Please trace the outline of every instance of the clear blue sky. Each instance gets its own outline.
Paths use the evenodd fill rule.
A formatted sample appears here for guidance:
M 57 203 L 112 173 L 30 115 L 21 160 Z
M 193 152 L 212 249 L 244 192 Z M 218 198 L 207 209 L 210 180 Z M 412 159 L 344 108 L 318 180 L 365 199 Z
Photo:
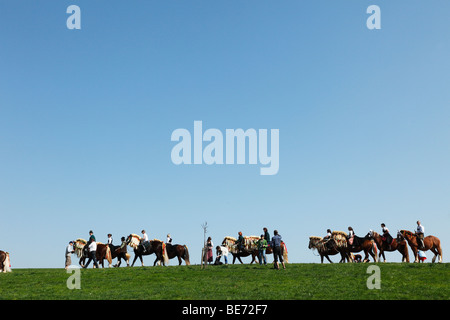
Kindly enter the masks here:
M 170 232 L 175 242 L 188 245 L 193 263 L 199 263 L 203 237 L 201 224 L 207 220 L 212 241 L 218 245 L 225 235 L 260 235 L 263 227 L 278 229 L 286 242 L 291 262 L 320 262 L 307 247 L 309 235 L 324 236 L 326 229 L 345 230 L 351 225 L 361 237 L 371 229 L 378 231 L 383 221 L 395 235 L 396 229 L 413 229 L 420 218 L 427 233 L 440 237 L 444 252 L 444 261 L 448 261 L 450 214 L 450 46 L 449 1 L 291 1 L 245 0 L 131 1 L 7 1 L 1 0 L 0 9 L 0 249 L 11 252 L 12 268 L 64 267 L 64 249 L 69 240 L 87 237 L 91 228 L 99 241 L 106 241 L 106 234 L 111 232 L 117 245 L 121 237 L 147 229 L 150 238 L 164 238 Z M 280 168 L 276 176 L 260 176 L 259 165 L 174 165 L 170 159 L 172 131 L 180 127 L 192 131 L 194 120 L 202 120 L 204 128 L 280 129 Z M 66 29 L 67 7 L 73 3 L 81 7 L 81 30 Z M 372 3 L 381 6 L 381 30 L 366 29 L 367 9 Z M 401 261 L 400 253 L 387 253 L 388 261 Z M 145 258 L 145 265 L 152 265 L 154 256 Z

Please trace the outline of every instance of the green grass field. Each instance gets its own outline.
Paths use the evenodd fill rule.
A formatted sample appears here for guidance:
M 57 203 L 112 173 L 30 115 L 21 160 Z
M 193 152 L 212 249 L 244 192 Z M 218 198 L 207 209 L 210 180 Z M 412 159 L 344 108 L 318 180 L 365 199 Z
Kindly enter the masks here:
M 381 289 L 367 289 L 367 279 L 372 275 L 366 272 L 370 264 L 288 264 L 286 270 L 274 270 L 270 266 L 248 265 L 230 265 L 212 266 L 202 269 L 199 265 L 189 266 L 147 267 L 96 269 L 81 270 L 80 279 L 81 289 L 68 289 L 66 283 L 71 274 L 62 269 L 15 269 L 12 273 L 0 274 L 0 299 L 48 299 L 52 300 L 69 299 L 146 299 L 169 300 L 181 299 L 200 300 L 261 300 L 324 299 L 423 299 L 449 300 L 450 296 L 450 264 L 421 264 L 379 263 L 381 284 Z

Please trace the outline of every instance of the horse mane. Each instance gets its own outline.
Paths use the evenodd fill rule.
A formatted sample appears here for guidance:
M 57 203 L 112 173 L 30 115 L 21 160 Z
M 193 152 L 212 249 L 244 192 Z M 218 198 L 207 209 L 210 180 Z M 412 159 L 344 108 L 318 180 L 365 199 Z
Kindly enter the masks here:
M 139 235 L 135 234 L 130 234 L 131 238 L 129 244 L 130 247 L 135 248 L 139 245 L 141 238 Z
M 163 243 L 163 241 L 155 238 L 156 239 L 149 240 L 151 241 Z
M 336 244 L 339 248 L 346 247 L 347 247 L 347 235 L 345 232 L 341 231 L 333 231 L 332 233 L 332 237 L 336 243 Z
M 226 240 L 236 241 L 237 239 L 231 236 L 227 236 L 224 238 L 224 242 Z
M 338 235 L 347 237 L 347 233 L 342 231 L 333 231 L 332 233 L 333 237 L 334 235 Z
M 401 235 L 402 234 L 405 233 L 403 234 L 407 234 L 411 236 L 415 235 L 414 234 L 413 232 L 406 230 L 400 230 Z
M 323 237 L 315 236 L 311 236 L 309 237 L 310 241 L 310 245 L 312 245 L 312 246 L 311 250 L 316 250 L 320 253 L 322 253 L 326 251 L 325 244 L 324 240 L 323 242 Z M 312 244 L 311 242 L 312 240 Z
M 87 243 L 86 239 L 78 238 L 75 242 L 74 250 L 78 258 L 81 258 L 83 254 L 83 249 Z

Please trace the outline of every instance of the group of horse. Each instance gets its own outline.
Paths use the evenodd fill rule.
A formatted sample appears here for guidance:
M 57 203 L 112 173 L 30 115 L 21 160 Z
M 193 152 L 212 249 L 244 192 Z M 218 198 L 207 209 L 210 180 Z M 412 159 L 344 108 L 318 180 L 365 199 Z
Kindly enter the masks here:
M 432 263 L 439 257 L 438 262 L 442 263 L 442 250 L 439 238 L 431 235 L 423 238 L 423 245 L 419 242 L 415 233 L 405 230 L 398 231 L 397 237 L 392 239 L 391 243 L 387 243 L 383 236 L 372 230 L 364 237 L 354 236 L 351 245 L 346 233 L 341 231 L 333 231 L 330 238 L 326 238 L 314 236 L 309 237 L 308 249 L 317 250 L 321 258 L 321 263 L 326 259 L 331 263 L 329 256 L 340 254 L 341 258 L 340 262 L 353 262 L 352 254 L 363 251 L 365 255 L 364 262 L 369 261 L 369 254 L 376 263 L 382 257 L 386 261 L 384 253 L 398 251 L 402 256 L 402 262 L 410 262 L 408 248 L 409 246 L 414 254 L 415 262 L 419 262 L 418 251 L 431 251 L 434 255 Z M 186 245 L 164 243 L 162 240 L 154 239 L 143 243 L 141 237 L 136 234 L 130 234 L 126 239 L 126 245 L 132 248 L 135 255 L 131 265 L 133 267 L 138 257 L 144 267 L 143 256 L 155 254 L 156 258 L 153 265 L 159 264 L 167 265 L 170 259 L 177 257 L 180 266 L 183 261 L 190 266 L 189 251 Z M 256 236 L 244 236 L 244 247 L 239 250 L 236 244 L 236 238 L 227 236 L 222 242 L 222 246 L 226 246 L 233 257 L 233 265 L 237 259 L 242 263 L 241 257 L 253 256 L 251 263 L 255 262 L 258 255 L 258 250 L 255 243 L 260 238 Z M 123 258 L 129 267 L 130 255 L 119 246 L 109 245 L 97 242 L 96 259 L 104 268 L 104 260 L 108 261 L 110 267 L 114 258 L 119 259 L 115 267 L 119 267 Z M 88 245 L 86 240 L 80 238 L 74 241 L 74 252 L 78 255 L 80 265 L 84 267 L 85 259 L 89 256 Z M 11 272 L 9 253 L 0 250 L 0 272 Z M 284 260 L 288 262 L 286 243 L 282 242 L 281 250 Z M 266 250 L 266 254 L 273 253 L 270 245 Z
M 157 239 L 150 240 L 144 243 L 142 241 L 142 237 L 136 234 L 130 234 L 126 239 L 126 244 L 132 248 L 134 252 L 134 258 L 131 264 L 133 267 L 138 257 L 144 267 L 143 256 L 155 254 L 156 258 L 153 264 L 154 266 L 157 264 L 168 265 L 169 259 L 177 258 L 180 266 L 184 260 L 186 265 L 190 265 L 189 252 L 187 245 L 175 244 L 173 245 Z M 258 251 L 255 243 L 260 238 L 256 236 L 248 236 L 244 237 L 244 245 L 242 250 L 239 250 L 236 244 L 236 238 L 228 236 L 222 241 L 222 246 L 226 246 L 233 257 L 233 265 L 236 259 L 243 263 L 241 257 L 253 256 L 251 263 L 255 262 L 258 255 Z M 120 267 L 122 258 L 126 263 L 130 267 L 130 254 L 121 251 L 121 246 L 108 245 L 97 241 L 96 258 L 99 264 L 104 268 L 104 260 L 106 260 L 111 268 L 113 259 L 117 258 L 117 263 L 113 267 Z M 74 241 L 74 252 L 78 255 L 80 265 L 84 267 L 86 259 L 89 257 L 88 245 L 85 239 L 80 238 Z M 281 252 L 286 263 L 288 262 L 287 247 L 282 241 Z M 271 254 L 273 249 L 269 246 L 266 250 L 266 254 Z
M 369 254 L 373 259 L 377 263 L 381 257 L 383 258 L 386 263 L 385 252 L 399 251 L 402 256 L 402 262 L 410 262 L 409 258 L 408 245 L 414 254 L 414 261 L 419 263 L 418 250 L 425 251 L 430 250 L 434 255 L 432 262 L 434 263 L 437 257 L 439 257 L 439 262 L 442 263 L 442 251 L 439 238 L 431 235 L 423 238 L 423 245 L 419 242 L 415 233 L 407 230 L 401 230 L 397 232 L 397 237 L 392 239 L 391 243 L 387 243 L 386 239 L 381 235 L 371 229 L 365 237 L 359 237 L 355 235 L 352 244 L 350 244 L 347 234 L 341 231 L 333 231 L 331 237 L 326 239 L 321 237 L 311 236 L 309 239 L 308 249 L 317 250 L 321 258 L 321 264 L 326 259 L 331 263 L 329 256 L 332 255 L 340 254 L 341 258 L 340 262 L 353 262 L 352 254 L 363 251 L 365 255 L 363 262 L 369 261 Z
M 189 256 L 189 251 L 186 245 L 164 243 L 163 241 L 156 239 L 150 240 L 145 243 L 142 242 L 142 238 L 136 234 L 130 234 L 126 239 L 126 244 L 134 250 L 135 257 L 131 265 L 132 267 L 138 258 L 140 259 L 142 266 L 144 266 L 142 256 L 153 254 L 157 255 L 154 264 L 161 263 L 166 266 L 170 259 L 177 257 L 180 265 L 184 259 L 186 265 L 190 265 Z M 117 258 L 117 263 L 113 266 L 118 268 L 121 264 L 121 260 L 124 259 L 128 266 L 130 266 L 130 255 L 126 252 L 122 252 L 121 245 L 109 245 L 97 242 L 96 258 L 99 264 L 104 268 L 104 260 L 106 260 L 111 268 L 113 259 Z M 89 257 L 88 245 L 86 240 L 80 238 L 74 241 L 74 250 L 78 257 L 80 266 L 84 266 L 86 258 Z

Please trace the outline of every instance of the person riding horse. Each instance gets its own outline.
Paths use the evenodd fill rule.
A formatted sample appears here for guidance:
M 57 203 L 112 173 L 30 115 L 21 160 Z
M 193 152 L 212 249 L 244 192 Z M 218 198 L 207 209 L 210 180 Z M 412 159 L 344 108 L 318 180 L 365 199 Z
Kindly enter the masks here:
M 356 237 L 353 229 L 350 225 L 348 228 L 349 233 L 347 237 L 349 245 L 352 247 L 355 247 L 359 245 L 357 237 Z
M 325 243 L 326 248 L 331 249 L 333 248 L 333 242 L 334 242 L 332 238 L 332 233 L 331 229 L 327 229 L 327 234 L 323 239 L 324 245 Z
M 391 250 L 391 244 L 393 240 L 393 237 L 390 235 L 389 230 L 385 225 L 384 223 L 381 223 L 383 239 L 382 240 L 386 242 L 388 246 L 388 250 Z
M 238 249 L 238 252 L 243 252 L 244 250 L 244 238 L 241 231 L 238 234 L 238 238 L 235 243 Z
M 145 252 L 146 254 L 147 248 L 149 245 L 149 239 L 147 234 L 145 230 L 142 230 L 141 232 L 143 235 L 141 240 L 140 245 L 144 254 Z
M 416 236 L 418 241 L 418 245 L 419 245 L 418 249 L 421 250 L 424 248 L 424 240 L 423 242 L 424 236 L 424 227 L 425 226 L 421 225 L 420 221 L 417 221 L 417 225 Z

